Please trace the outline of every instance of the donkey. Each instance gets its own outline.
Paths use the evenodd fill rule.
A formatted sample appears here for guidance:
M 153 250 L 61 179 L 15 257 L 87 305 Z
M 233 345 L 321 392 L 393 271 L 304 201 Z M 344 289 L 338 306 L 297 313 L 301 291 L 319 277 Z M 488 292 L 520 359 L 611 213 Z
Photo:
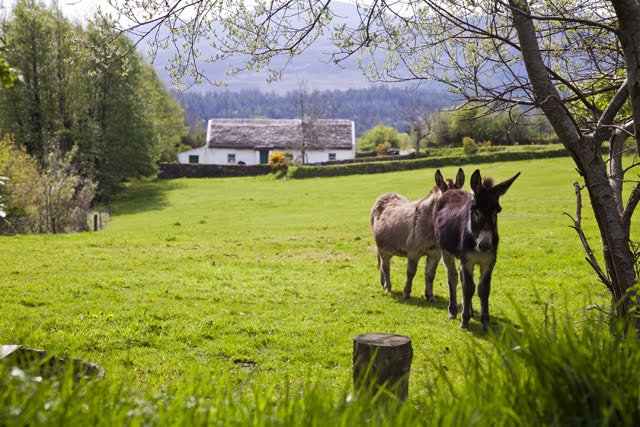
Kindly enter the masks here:
M 473 274 L 474 267 L 479 264 L 480 280 L 478 287 L 478 293 L 480 300 L 480 320 L 485 331 L 489 322 L 489 310 L 488 303 L 492 273 L 496 260 L 499 237 L 497 227 L 497 214 L 502 210 L 498 199 L 504 195 L 520 173 L 505 181 L 494 186 L 492 179 L 488 178 L 483 182 L 478 169 L 472 175 L 470 182 L 473 194 L 460 190 L 447 191 L 436 201 L 433 214 L 435 235 L 447 270 L 450 299 L 448 309 L 450 318 L 454 319 L 458 312 L 456 292 L 457 282 L 457 273 L 455 265 L 455 258 L 460 259 L 460 274 L 463 298 L 461 328 L 468 328 L 472 310 L 471 304 L 475 289 Z
M 419 201 L 412 202 L 400 195 L 393 193 L 384 194 L 377 199 L 371 210 L 370 219 L 377 251 L 381 285 L 386 292 L 391 292 L 390 267 L 390 261 L 393 256 L 407 257 L 407 278 L 404 290 L 404 298 L 407 299 L 411 296 L 412 282 L 416 272 L 418 262 L 421 257 L 426 256 L 425 277 L 425 296 L 428 301 L 434 302 L 433 289 L 433 282 L 437 266 L 441 257 L 441 253 L 435 238 L 433 226 L 433 210 L 436 201 L 444 193 L 452 189 L 460 189 L 464 183 L 464 171 L 459 168 L 455 181 L 449 180 L 445 181 L 440 171 L 435 172 L 436 186 L 427 197 Z

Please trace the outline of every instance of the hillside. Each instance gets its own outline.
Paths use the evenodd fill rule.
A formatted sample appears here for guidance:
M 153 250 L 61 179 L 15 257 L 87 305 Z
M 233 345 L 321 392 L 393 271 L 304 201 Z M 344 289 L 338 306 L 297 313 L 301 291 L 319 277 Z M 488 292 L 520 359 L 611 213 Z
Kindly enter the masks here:
M 379 86 L 366 89 L 332 90 L 311 93 L 308 102 L 314 104 L 315 108 L 321 111 L 321 116 L 327 118 L 336 118 L 354 120 L 356 128 L 356 136 L 359 137 L 363 132 L 379 123 L 394 127 L 401 131 L 407 131 L 412 117 L 419 113 L 426 114 L 435 110 L 451 107 L 456 104 L 456 98 L 444 90 L 430 90 Z M 239 91 L 219 90 L 203 93 L 191 92 L 174 94 L 184 108 L 188 124 L 192 126 L 200 120 L 207 120 L 211 118 L 244 118 L 263 117 L 280 119 L 281 118 L 298 118 L 298 96 L 296 92 L 281 94 L 273 92 L 262 92 L 257 89 Z

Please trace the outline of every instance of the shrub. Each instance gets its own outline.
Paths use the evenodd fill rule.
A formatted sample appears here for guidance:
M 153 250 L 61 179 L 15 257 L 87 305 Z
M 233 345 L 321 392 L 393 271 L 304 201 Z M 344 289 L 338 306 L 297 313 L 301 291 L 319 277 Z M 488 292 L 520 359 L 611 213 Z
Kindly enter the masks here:
M 376 147 L 381 144 L 389 143 L 391 148 L 399 148 L 403 139 L 395 128 L 380 124 L 375 126 L 366 132 L 357 142 L 357 147 L 358 151 L 370 151 L 377 150 Z
M 2 195 L 6 220 L 0 223 L 0 234 L 27 233 L 37 231 L 39 223 L 39 213 L 42 203 L 42 181 L 36 160 L 27 153 L 25 149 L 16 146 L 11 136 L 6 136 L 0 142 L 0 176 L 6 177 L 5 184 L 0 189 Z
M 275 171 L 282 170 L 286 168 L 288 163 L 288 160 L 286 156 L 280 152 L 275 152 L 270 156 L 269 163 L 270 168 Z
M 478 148 L 474 139 L 470 137 L 466 136 L 462 138 L 462 144 L 464 152 L 466 155 L 470 155 L 476 153 L 478 149 Z
M 376 155 L 380 156 L 382 155 L 386 155 L 391 148 L 392 148 L 391 144 L 387 141 L 384 141 L 376 146 L 375 149 Z

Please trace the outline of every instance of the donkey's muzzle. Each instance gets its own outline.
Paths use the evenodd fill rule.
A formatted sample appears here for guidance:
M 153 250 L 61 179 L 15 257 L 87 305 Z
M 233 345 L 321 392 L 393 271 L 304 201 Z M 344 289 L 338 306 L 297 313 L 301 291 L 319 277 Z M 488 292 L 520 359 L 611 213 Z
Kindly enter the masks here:
M 492 237 L 493 237 L 491 232 L 487 230 L 482 230 L 479 234 L 476 240 L 476 245 L 478 249 L 483 252 L 490 251 L 493 247 L 492 241 L 493 241 Z
M 478 244 L 478 249 L 483 252 L 487 252 L 491 250 L 493 247 L 492 243 L 489 241 L 485 241 L 487 240 L 483 241 L 480 241 Z

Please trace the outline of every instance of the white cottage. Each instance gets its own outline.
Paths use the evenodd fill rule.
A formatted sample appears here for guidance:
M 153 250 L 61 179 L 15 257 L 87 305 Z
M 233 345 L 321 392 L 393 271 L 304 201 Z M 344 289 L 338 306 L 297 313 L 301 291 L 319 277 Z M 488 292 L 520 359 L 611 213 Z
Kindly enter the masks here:
M 292 153 L 295 162 L 302 163 L 302 152 L 305 152 L 305 163 L 318 163 L 333 160 L 351 159 L 355 157 L 355 129 L 354 122 L 349 120 L 316 120 L 304 123 L 299 119 L 212 119 L 208 121 L 206 143 L 203 147 L 180 153 L 178 157 L 180 163 L 203 164 L 268 164 L 270 156 L 275 152 Z

